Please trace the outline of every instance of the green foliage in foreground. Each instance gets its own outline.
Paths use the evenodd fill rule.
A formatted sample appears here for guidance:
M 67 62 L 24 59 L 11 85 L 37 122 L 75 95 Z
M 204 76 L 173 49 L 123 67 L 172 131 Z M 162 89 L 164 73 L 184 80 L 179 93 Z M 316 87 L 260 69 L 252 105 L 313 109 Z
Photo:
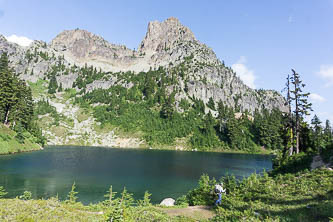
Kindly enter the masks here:
M 228 194 L 222 196 L 222 205 L 215 209 L 216 216 L 210 221 L 329 221 L 333 216 L 333 171 L 325 169 L 317 169 L 312 171 L 304 170 L 294 174 L 279 174 L 272 176 L 266 173 L 262 175 L 254 174 L 240 181 L 231 176 L 221 178 L 219 182 L 223 182 Z M 130 193 L 125 189 L 118 195 L 112 191 L 112 185 L 107 193 L 105 201 L 87 206 L 75 201 L 60 201 L 56 198 L 45 200 L 31 200 L 26 192 L 27 198 L 15 199 L 0 199 L 0 221 L 7 221 L 199 221 L 199 218 L 190 218 L 182 216 L 171 216 L 166 214 L 161 207 L 150 205 L 150 194 L 146 192 L 143 199 L 135 201 Z M 198 187 L 178 199 L 176 208 L 181 209 L 189 205 L 213 205 L 217 196 L 212 192 L 216 180 L 211 178 L 207 175 L 203 175 L 199 181 Z M 2 187 L 0 192 L 5 193 Z M 70 194 L 68 199 L 73 199 Z M 72 187 L 72 192 L 76 189 Z
M 176 221 L 174 222 L 197 221 L 190 218 L 179 216 L 169 216 L 164 212 L 162 208 L 155 207 L 150 204 L 149 193 L 145 193 L 143 200 L 138 200 L 135 207 L 135 201 L 132 197 L 132 194 L 128 193 L 126 189 L 116 198 L 111 186 L 108 195 L 106 195 L 107 199 L 97 204 L 92 204 L 88 206 L 81 205 L 83 203 L 68 200 L 66 201 L 61 201 L 54 197 L 47 200 L 29 200 L 29 198 L 4 199 L 0 199 L 0 221 L 29 221 L 56 222 L 65 221 L 69 222 L 74 221 L 86 222 L 97 221 L 122 221 L 127 222 L 136 221 L 149 222 L 158 221 L 167 222 Z M 73 186 L 71 191 L 75 191 L 75 186 Z M 69 198 L 72 198 L 73 196 L 69 194 Z
M 0 198 L 3 198 L 7 193 L 1 185 L 0 188 Z
M 273 162 L 274 168 L 271 174 L 290 173 L 294 173 L 299 172 L 305 170 L 310 170 L 311 168 L 311 163 L 313 159 L 314 154 L 310 154 L 300 153 L 299 154 L 290 156 L 282 157 L 277 157 Z
M 224 185 L 227 190 L 227 195 L 223 195 L 222 200 L 222 205 L 217 208 L 216 212 L 217 214 L 213 221 L 329 221 L 329 217 L 333 217 L 333 172 L 325 169 L 319 169 L 311 171 L 305 170 L 295 174 L 278 174 L 273 177 L 265 173 L 262 176 L 255 174 L 241 181 L 237 181 L 234 177 L 225 177 L 220 180 Z M 183 205 L 185 201 L 190 204 L 213 204 L 215 195 L 211 192 L 216 179 L 209 179 L 208 175 L 203 175 L 199 182 L 199 187 L 189 192 L 185 197 L 181 197 L 181 200 L 176 201 Z

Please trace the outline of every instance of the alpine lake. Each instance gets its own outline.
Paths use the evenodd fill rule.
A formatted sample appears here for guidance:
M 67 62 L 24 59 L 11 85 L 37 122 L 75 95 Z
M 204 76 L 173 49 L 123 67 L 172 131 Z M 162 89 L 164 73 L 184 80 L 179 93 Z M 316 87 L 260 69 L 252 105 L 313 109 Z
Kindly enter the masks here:
M 272 155 L 198 152 L 190 152 L 140 149 L 128 149 L 93 147 L 52 146 L 39 151 L 0 156 L 0 186 L 3 186 L 8 193 L 7 197 L 14 197 L 22 195 L 24 191 L 31 191 L 33 198 L 46 198 L 58 195 L 59 199 L 64 200 L 75 181 L 78 200 L 85 204 L 94 203 L 104 200 L 104 196 L 111 184 L 115 192 L 121 193 L 124 187 L 132 194 L 135 199 L 142 199 L 145 191 L 152 193 L 151 199 L 153 203 L 158 203 L 164 199 L 170 197 L 176 199 L 197 186 L 200 176 L 205 173 L 218 179 L 226 175 L 233 175 L 239 179 L 246 177 L 255 172 L 259 173 L 272 169 Z

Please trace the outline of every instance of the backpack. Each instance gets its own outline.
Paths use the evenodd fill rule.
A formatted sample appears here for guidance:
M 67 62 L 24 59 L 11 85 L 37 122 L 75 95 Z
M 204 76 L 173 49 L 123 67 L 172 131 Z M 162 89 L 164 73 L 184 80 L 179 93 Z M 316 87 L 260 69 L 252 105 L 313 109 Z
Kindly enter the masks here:
M 222 189 L 224 189 L 219 185 L 215 185 L 215 191 L 214 189 L 215 193 L 222 193 Z

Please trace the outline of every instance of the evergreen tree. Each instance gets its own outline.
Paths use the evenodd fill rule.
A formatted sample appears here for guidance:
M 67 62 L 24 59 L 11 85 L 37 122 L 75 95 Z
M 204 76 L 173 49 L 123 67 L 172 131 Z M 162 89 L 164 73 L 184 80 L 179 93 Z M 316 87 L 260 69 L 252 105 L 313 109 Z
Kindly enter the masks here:
M 216 147 L 220 145 L 218 138 L 216 135 L 215 126 L 215 119 L 212 115 L 210 111 L 208 114 L 204 116 L 204 118 L 200 124 L 199 122 L 199 126 L 196 131 L 195 129 L 193 136 L 191 138 L 191 142 L 194 147 L 201 148 L 211 148 Z
M 207 102 L 207 107 L 215 111 L 216 111 L 215 104 L 215 102 L 214 102 L 212 97 L 210 97 L 208 103 Z
M 300 124 L 300 137 L 299 141 L 300 147 L 304 152 L 313 151 L 313 132 L 311 128 L 307 122 L 303 121 Z
M 227 126 L 227 122 L 230 118 L 234 117 L 234 112 L 232 108 L 229 108 L 223 104 L 224 103 L 220 100 L 218 103 L 218 117 L 219 127 L 218 132 L 219 130 L 219 136 L 222 141 L 227 141 L 227 131 L 226 133 Z
M 266 147 L 264 148 L 273 149 L 281 149 L 283 146 L 283 139 L 281 135 L 281 134 L 283 127 L 283 117 L 281 111 L 275 109 L 270 112 L 267 110 L 263 110 L 262 114 L 256 113 L 254 118 L 253 127 L 253 133 L 255 137 L 255 141 L 260 145 Z
M 52 76 L 50 80 L 48 88 L 48 92 L 49 94 L 53 94 L 56 93 L 57 87 L 58 89 L 57 81 L 55 75 L 52 75 Z
M 204 102 L 200 99 L 193 98 L 193 109 L 200 115 L 205 113 L 205 106 Z
M 324 146 L 324 141 L 322 135 L 322 129 L 321 122 L 317 115 L 314 115 L 314 116 L 311 121 L 313 138 L 313 148 L 316 150 L 318 150 Z
M 325 143 L 326 146 L 332 144 L 333 142 L 333 134 L 331 125 L 329 120 L 326 120 L 325 125 L 324 132 L 323 134 L 325 135 L 323 135 Z
M 292 84 L 294 89 L 289 92 L 293 95 L 289 98 L 294 102 L 294 111 L 293 111 L 295 115 L 295 129 L 296 149 L 296 153 L 299 153 L 299 149 L 300 147 L 299 143 L 301 124 L 304 115 L 309 115 L 309 111 L 312 111 L 311 106 L 312 104 L 308 102 L 307 98 L 309 95 L 309 93 L 303 93 L 303 89 L 306 85 L 301 82 L 300 76 L 296 71 L 292 69 L 293 74 L 290 78 Z
M 62 92 L 63 90 L 62 83 L 60 83 L 58 90 L 58 92 Z
M 17 133 L 16 137 L 19 142 L 23 143 L 25 138 L 24 137 L 24 132 L 29 131 L 33 135 L 37 137 L 38 143 L 44 144 L 45 139 L 42 135 L 41 129 L 38 126 L 33 120 L 34 112 L 34 107 L 31 90 L 24 81 L 19 79 L 8 66 L 9 64 L 7 55 L 3 53 L 0 59 L 0 121 L 15 130 Z
M 19 98 L 17 96 L 17 86 L 15 76 L 14 77 L 12 70 L 9 68 L 8 63 L 8 58 L 6 53 L 1 54 L 0 63 L 0 100 L 1 118 L 1 122 L 7 125 L 9 124 L 9 116 L 11 112 L 13 107 L 17 102 Z
M 171 95 L 163 105 L 161 109 L 160 114 L 162 118 L 171 119 L 173 115 L 174 111 L 173 104 L 173 100 Z
M 20 123 L 27 130 L 29 126 L 33 116 L 33 102 L 31 89 L 29 88 L 23 80 L 20 80 L 16 79 L 15 81 L 17 86 L 16 97 L 18 98 L 16 103 L 12 106 L 12 111 L 10 116 L 9 114 L 9 121 L 13 123 L 13 128 L 16 124 Z
M 68 194 L 67 196 L 68 198 L 66 201 L 69 203 L 74 204 L 76 201 L 78 197 L 77 196 L 78 192 L 76 191 L 76 187 L 75 182 L 74 182 L 71 188 L 71 190 Z
M 145 96 L 146 100 L 150 100 L 152 96 L 155 92 L 155 83 L 153 79 L 152 72 L 153 71 L 149 71 L 146 75 L 144 86 L 143 93 Z

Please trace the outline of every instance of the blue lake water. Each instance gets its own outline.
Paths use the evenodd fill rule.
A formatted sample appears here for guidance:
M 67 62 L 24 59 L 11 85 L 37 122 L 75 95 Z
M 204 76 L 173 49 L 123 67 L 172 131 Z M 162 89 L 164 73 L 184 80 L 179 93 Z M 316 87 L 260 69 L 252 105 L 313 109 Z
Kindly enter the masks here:
M 248 176 L 254 172 L 258 173 L 272 168 L 272 156 L 266 155 L 236 154 L 224 153 L 190 152 L 132 149 L 100 148 L 90 147 L 52 146 L 40 151 L 0 156 L 0 186 L 4 187 L 8 193 L 8 197 L 14 197 L 20 195 L 26 190 L 31 191 L 34 198 L 45 198 L 58 195 L 60 199 L 64 200 L 69 192 L 74 181 L 77 187 L 79 200 L 85 204 L 98 202 L 104 199 L 104 195 L 111 184 L 116 192 L 121 192 L 124 186 L 137 199 L 141 198 L 147 189 L 151 194 L 152 202 L 156 203 L 167 197 L 177 198 L 195 187 L 201 175 L 205 173 L 218 179 L 227 174 L 242 178 Z

